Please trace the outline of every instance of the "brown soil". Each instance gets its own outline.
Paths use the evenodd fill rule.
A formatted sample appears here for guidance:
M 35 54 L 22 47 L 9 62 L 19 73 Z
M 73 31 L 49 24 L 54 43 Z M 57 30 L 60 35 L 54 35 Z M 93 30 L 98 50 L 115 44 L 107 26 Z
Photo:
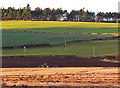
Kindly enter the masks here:
M 19 57 L 15 56 L 17 57 L 13 56 L 14 57 L 10 56 L 12 57 L 3 57 L 2 62 L 2 67 L 4 68 L 25 67 L 38 67 L 42 64 L 44 63 L 48 63 L 49 66 L 56 67 L 56 66 L 59 67 L 118 67 L 119 65 L 119 61 L 118 63 L 116 58 L 115 56 L 111 57 L 113 56 L 103 57 L 84 57 L 68 56 L 17 56 Z M 107 59 L 105 62 L 104 58 Z M 113 61 L 113 60 L 117 62 L 111 62 Z
M 72 68 L 68 67 L 70 68 L 1 68 L 0 70 L 2 70 L 2 84 L 3 84 L 11 86 L 15 85 L 18 86 L 24 85 L 31 86 L 118 86 L 119 78 L 120 77 L 118 72 L 118 68 L 116 67 L 70 67 Z

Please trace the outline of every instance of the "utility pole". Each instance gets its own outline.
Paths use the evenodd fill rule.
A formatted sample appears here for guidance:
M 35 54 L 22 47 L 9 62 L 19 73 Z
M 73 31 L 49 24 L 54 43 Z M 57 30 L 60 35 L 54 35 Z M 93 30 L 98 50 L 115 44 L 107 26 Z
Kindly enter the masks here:
M 93 45 L 93 56 L 95 56 L 95 47 Z
M 24 46 L 24 57 L 26 54 L 26 46 Z
M 64 46 L 64 51 L 66 51 L 66 40 Z

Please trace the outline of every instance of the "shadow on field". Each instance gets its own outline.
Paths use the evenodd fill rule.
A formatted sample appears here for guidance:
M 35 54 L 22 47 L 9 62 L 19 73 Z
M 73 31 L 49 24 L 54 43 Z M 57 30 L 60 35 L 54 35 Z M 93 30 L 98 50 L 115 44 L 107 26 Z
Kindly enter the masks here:
M 14 68 L 21 67 L 38 67 L 42 64 L 44 63 L 48 63 L 49 66 L 65 67 L 119 67 L 120 65 L 119 65 L 120 63 L 111 62 L 103 61 L 101 61 L 105 58 L 109 59 L 110 60 L 114 60 L 117 58 L 114 56 L 98 57 L 85 57 L 69 56 L 11 56 L 7 57 L 2 57 L 2 67 L 5 68 L 12 68 L 16 67 Z

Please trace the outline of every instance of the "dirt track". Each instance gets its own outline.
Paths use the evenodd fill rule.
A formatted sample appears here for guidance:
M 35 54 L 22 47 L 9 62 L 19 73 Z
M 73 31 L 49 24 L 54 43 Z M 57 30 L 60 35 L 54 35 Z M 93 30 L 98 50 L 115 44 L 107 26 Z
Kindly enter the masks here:
M 9 85 L 10 86 L 15 85 L 19 86 L 19 85 L 36 86 L 69 86 L 109 86 L 118 86 L 118 81 L 120 81 L 118 77 L 120 77 L 118 74 L 118 68 L 116 67 L 70 67 L 72 68 L 68 67 L 70 68 L 4 68 L 0 69 L 1 71 L 2 69 L 2 80 L 3 84 Z

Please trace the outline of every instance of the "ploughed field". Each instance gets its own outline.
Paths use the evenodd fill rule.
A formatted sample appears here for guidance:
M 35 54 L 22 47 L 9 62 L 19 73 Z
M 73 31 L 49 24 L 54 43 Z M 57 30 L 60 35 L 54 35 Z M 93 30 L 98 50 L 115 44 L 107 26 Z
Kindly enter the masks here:
M 118 68 L 116 67 L 70 67 L 66 68 L 1 68 L 0 70 L 2 70 L 2 83 L 5 85 L 14 86 L 12 85 L 20 86 L 24 85 L 31 86 L 95 86 L 108 86 L 108 88 L 115 88 L 111 86 L 119 86 L 120 86 L 120 85 L 118 85 L 119 81 L 119 75 Z
M 8 56 L 8 57 L 6 56 L 4 57 L 2 57 L 2 67 L 5 68 L 14 68 L 18 67 L 16 68 L 23 67 L 38 67 L 43 64 L 46 63 L 47 63 L 49 67 L 117 67 L 119 66 L 119 62 L 117 58 L 118 57 L 113 56 L 97 57 L 85 57 L 69 56 L 10 56 L 12 57 Z
M 24 54 L 23 47 L 21 48 L 15 47 L 17 46 L 21 46 L 28 45 L 26 46 L 32 45 L 29 47 L 26 47 L 26 55 L 68 55 L 87 56 L 92 56 L 93 54 L 93 46 L 95 49 L 95 54 L 96 56 L 115 55 L 117 54 L 117 39 L 102 40 L 105 38 L 116 36 L 111 34 L 117 34 L 118 32 L 116 23 L 102 23 L 82 22 L 67 22 L 41 21 L 16 21 L 4 22 L 6 21 L 2 22 L 3 35 L 2 36 L 3 41 L 2 43 L 3 47 L 14 47 L 11 49 L 3 49 L 3 56 L 20 56 Z M 32 46 L 36 46 L 36 45 L 40 46 L 41 45 L 46 46 L 44 47 L 31 47 Z M 67 41 L 66 47 L 66 51 L 64 47 L 64 42 Z M 98 41 L 94 41 L 91 39 L 98 39 Z M 103 39 L 99 41 L 98 37 L 99 38 L 103 38 Z M 103 33 L 109 33 L 107 34 L 101 34 Z M 79 40 L 85 40 L 83 41 L 77 41 Z M 91 41 L 86 41 L 86 40 L 90 40 Z

